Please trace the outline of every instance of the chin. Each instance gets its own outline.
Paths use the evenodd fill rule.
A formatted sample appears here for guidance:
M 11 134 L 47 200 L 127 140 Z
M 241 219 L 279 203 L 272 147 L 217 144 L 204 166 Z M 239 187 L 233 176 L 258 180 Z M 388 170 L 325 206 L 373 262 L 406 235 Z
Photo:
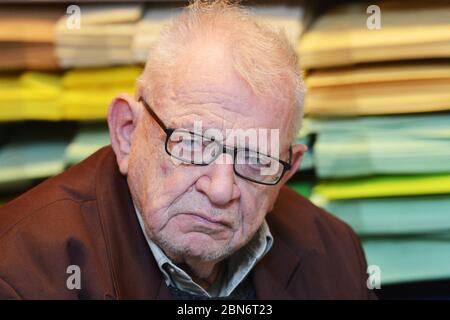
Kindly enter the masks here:
M 184 234 L 182 241 L 176 242 L 178 243 L 173 243 L 172 248 L 176 248 L 176 254 L 186 257 L 198 259 L 204 261 L 210 261 L 221 260 L 227 257 L 230 253 L 229 241 L 222 240 L 220 241 L 214 240 L 209 236 L 205 234 L 199 233 L 191 233 L 185 236 Z

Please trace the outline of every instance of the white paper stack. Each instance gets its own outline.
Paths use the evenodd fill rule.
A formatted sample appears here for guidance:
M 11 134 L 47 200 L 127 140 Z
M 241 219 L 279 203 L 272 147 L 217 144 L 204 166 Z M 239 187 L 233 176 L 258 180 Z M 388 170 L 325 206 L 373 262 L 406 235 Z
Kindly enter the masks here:
M 142 14 L 142 6 L 139 4 L 111 4 L 103 5 L 89 5 L 81 6 L 80 23 L 80 28 L 74 27 L 73 20 L 73 16 L 64 16 L 59 20 L 56 32 L 57 54 L 61 66 L 66 67 L 80 67 L 105 66 L 127 64 L 133 63 L 132 44 L 134 34 L 137 23 Z

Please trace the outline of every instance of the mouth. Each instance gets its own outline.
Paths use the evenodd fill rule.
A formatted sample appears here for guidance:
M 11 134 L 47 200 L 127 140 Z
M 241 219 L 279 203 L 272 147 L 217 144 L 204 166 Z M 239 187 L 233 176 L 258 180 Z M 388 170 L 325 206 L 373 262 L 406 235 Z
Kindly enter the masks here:
M 190 216 L 200 223 L 206 224 L 209 225 L 216 227 L 222 227 L 231 228 L 231 224 L 228 222 L 221 219 L 216 218 L 209 216 L 205 214 L 194 212 L 184 212 L 178 214 L 182 214 Z

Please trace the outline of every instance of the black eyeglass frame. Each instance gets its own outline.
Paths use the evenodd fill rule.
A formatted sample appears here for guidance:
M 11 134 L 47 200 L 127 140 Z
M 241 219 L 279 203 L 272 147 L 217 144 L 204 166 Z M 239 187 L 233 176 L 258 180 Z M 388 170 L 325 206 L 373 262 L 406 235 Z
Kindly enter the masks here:
M 166 134 L 165 146 L 165 150 L 168 155 L 172 156 L 181 161 L 185 163 L 190 164 L 202 166 L 206 166 L 213 162 L 220 154 L 225 153 L 229 154 L 228 150 L 233 150 L 233 170 L 236 175 L 246 180 L 259 184 L 272 186 L 278 184 L 281 180 L 286 172 L 291 169 L 292 153 L 292 146 L 289 147 L 289 162 L 284 161 L 261 153 L 257 151 L 250 150 L 249 148 L 239 148 L 229 147 L 221 143 L 216 141 L 222 148 L 222 153 L 218 153 L 210 162 L 206 163 L 198 163 L 194 161 L 189 162 L 184 159 L 179 158 L 171 153 L 168 149 L 168 143 L 171 136 L 177 129 L 173 128 L 168 128 L 164 123 L 145 100 L 141 95 L 138 101 L 143 103 L 144 107 L 150 115 L 157 123 L 160 127 Z M 257 155 L 261 154 L 272 159 L 277 161 L 283 166 L 283 170 L 281 174 L 276 181 L 271 183 L 258 181 L 244 176 L 239 173 L 236 169 L 236 158 L 238 151 L 247 151 L 256 152 Z M 193 132 L 185 130 L 186 132 L 204 139 L 206 138 Z M 210 140 L 213 142 L 215 140 Z

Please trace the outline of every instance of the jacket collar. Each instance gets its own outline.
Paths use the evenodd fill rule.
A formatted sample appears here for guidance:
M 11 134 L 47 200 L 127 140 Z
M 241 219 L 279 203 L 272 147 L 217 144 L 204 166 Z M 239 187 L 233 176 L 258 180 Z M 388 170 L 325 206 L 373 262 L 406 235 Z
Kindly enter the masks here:
M 114 152 L 111 147 L 107 147 L 103 150 L 96 174 L 96 188 L 99 212 L 106 243 L 110 271 L 114 287 L 116 299 L 170 299 L 171 295 L 162 277 L 154 259 L 149 249 L 136 217 L 126 178 L 119 172 Z
M 297 298 L 288 290 L 288 288 L 290 281 L 299 268 L 303 257 L 303 254 L 295 252 L 286 244 L 284 240 L 272 231 L 274 237 L 274 241 L 272 249 L 255 267 L 252 274 L 253 278 L 253 282 L 257 293 L 258 299 L 265 300 L 288 300 Z

